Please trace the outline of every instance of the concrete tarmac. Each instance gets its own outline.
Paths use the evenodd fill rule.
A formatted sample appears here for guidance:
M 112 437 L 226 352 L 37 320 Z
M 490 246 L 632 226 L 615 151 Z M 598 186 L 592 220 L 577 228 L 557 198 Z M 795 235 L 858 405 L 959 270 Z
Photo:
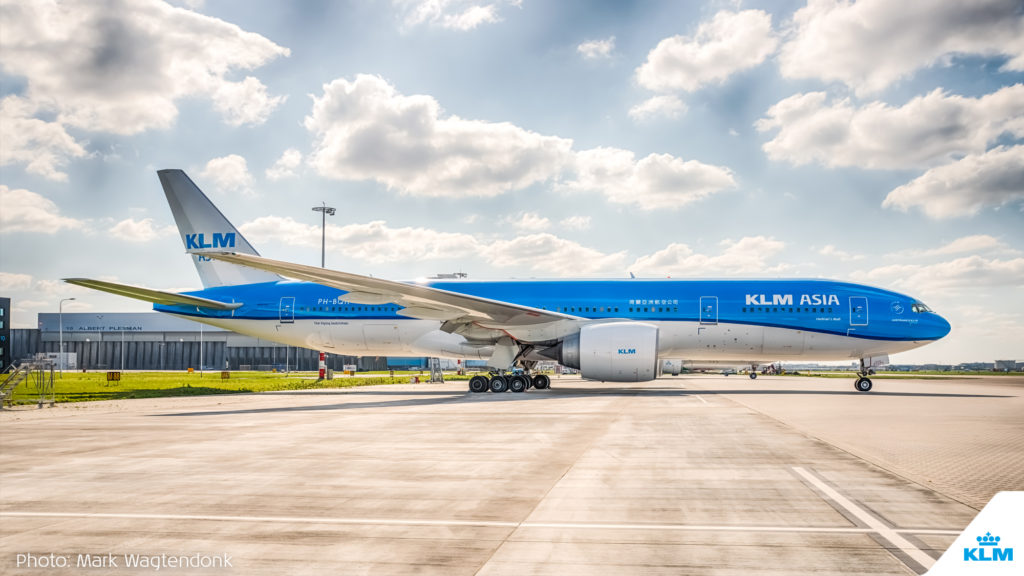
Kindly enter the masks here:
M 0 416 L 0 570 L 3 574 L 154 573 L 151 563 L 161 563 L 164 574 L 923 574 L 996 491 L 1024 489 L 1024 378 L 876 379 L 872 393 L 855 393 L 850 379 L 689 375 L 630 385 L 556 379 L 552 390 L 512 394 L 469 394 L 462 382 L 240 395 L 118 401 L 5 411 Z

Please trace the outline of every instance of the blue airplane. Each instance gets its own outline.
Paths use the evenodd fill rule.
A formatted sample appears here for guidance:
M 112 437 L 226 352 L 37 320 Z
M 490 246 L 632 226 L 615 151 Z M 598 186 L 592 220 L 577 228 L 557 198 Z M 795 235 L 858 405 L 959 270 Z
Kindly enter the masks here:
M 554 360 L 581 373 L 582 378 L 616 382 L 647 382 L 659 376 L 662 360 L 675 359 L 696 364 L 750 365 L 752 379 L 758 364 L 782 360 L 861 360 L 854 388 L 865 393 L 872 388 L 868 370 L 890 354 L 913 349 L 945 337 L 951 325 L 917 299 L 893 291 L 852 283 L 818 279 L 760 280 L 645 279 L 472 281 L 467 279 L 400 282 L 263 258 L 182 170 L 162 170 L 157 172 L 187 252 L 193 259 L 205 289 L 178 293 L 81 278 L 64 279 L 70 283 L 154 303 L 154 310 L 283 344 L 355 356 L 422 356 L 486 360 L 492 372 L 469 380 L 470 392 L 519 392 L 550 387 L 550 378 L 532 372 L 538 362 Z

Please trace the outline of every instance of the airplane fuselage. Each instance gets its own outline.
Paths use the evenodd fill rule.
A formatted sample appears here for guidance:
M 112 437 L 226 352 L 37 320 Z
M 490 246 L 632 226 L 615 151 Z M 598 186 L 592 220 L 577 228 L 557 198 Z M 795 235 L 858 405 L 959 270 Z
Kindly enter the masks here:
M 910 350 L 945 336 L 950 324 L 909 296 L 869 286 L 825 280 L 742 280 L 624 279 L 598 280 L 424 281 L 419 285 L 571 315 L 577 318 L 546 329 L 551 334 L 531 334 L 531 340 L 556 339 L 589 323 L 621 320 L 652 324 L 658 327 L 657 357 L 698 360 L 838 360 L 888 354 Z M 221 311 L 185 306 L 154 305 L 154 309 L 268 340 L 346 355 L 434 356 L 489 359 L 494 349 L 459 334 L 442 331 L 442 321 L 403 317 L 402 307 L 393 303 L 365 304 L 346 302 L 344 291 L 309 282 L 282 281 L 211 288 L 187 294 L 224 302 L 242 302 L 238 309 Z

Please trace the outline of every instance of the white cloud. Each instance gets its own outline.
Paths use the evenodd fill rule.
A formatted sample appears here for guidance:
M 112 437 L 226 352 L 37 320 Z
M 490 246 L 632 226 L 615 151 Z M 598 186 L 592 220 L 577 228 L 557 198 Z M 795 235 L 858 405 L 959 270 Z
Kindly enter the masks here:
M 60 170 L 70 158 L 78 158 L 86 156 L 86 149 L 66 132 L 65 127 L 56 122 L 49 122 L 33 117 L 39 107 L 26 99 L 11 95 L 0 100 L 0 167 L 12 164 L 24 164 L 26 171 L 56 181 L 67 181 L 67 175 Z
M 680 98 L 674 95 L 658 95 L 650 98 L 641 103 L 634 106 L 628 112 L 629 116 L 637 120 L 646 120 L 658 117 L 665 117 L 673 119 L 677 118 L 681 115 L 686 113 L 687 107 Z
M 635 205 L 643 209 L 677 208 L 704 198 L 736 185 L 731 172 L 728 168 L 706 164 L 693 160 L 685 161 L 667 154 L 652 154 L 638 161 L 630 151 L 608 148 L 598 148 L 577 153 L 577 180 L 568 184 L 569 189 L 594 190 L 604 193 L 611 202 Z
M 35 172 L 59 180 L 60 174 L 55 168 L 68 158 L 84 156 L 84 150 L 66 132 L 66 128 L 128 135 L 151 129 L 170 128 L 177 115 L 176 101 L 188 97 L 209 97 L 230 124 L 261 123 L 282 98 L 269 98 L 263 85 L 251 76 L 238 83 L 227 79 L 237 71 L 252 69 L 290 51 L 255 33 L 243 31 L 239 26 L 155 0 L 113 0 L 106 2 L 79 1 L 6 3 L 0 14 L 0 49 L 3 73 L 27 81 L 21 103 L 5 103 L 5 114 L 21 121 L 0 121 L 0 139 L 10 144 L 11 154 L 5 152 L 3 162 L 25 162 Z M 35 148 L 54 157 L 32 164 L 29 155 Z M 19 135 L 27 126 L 31 129 L 28 136 Z
M 647 61 L 636 70 L 637 81 L 643 87 L 657 92 L 694 91 L 707 84 L 722 82 L 732 74 L 758 65 L 775 51 L 777 41 L 772 30 L 770 14 L 759 10 L 747 10 L 740 12 L 719 11 L 710 21 L 701 23 L 693 37 L 676 36 L 664 39 L 648 54 Z
M 275 108 L 285 100 L 286 96 L 268 97 L 266 86 L 254 77 L 248 76 L 240 82 L 227 82 L 220 84 L 212 96 L 215 109 L 222 114 L 226 122 L 231 125 L 238 126 L 245 124 L 263 124 Z
M 132 218 L 128 218 L 120 221 L 110 229 L 110 234 L 115 237 L 124 240 L 134 242 L 147 242 L 162 236 L 172 236 L 176 231 L 175 226 L 165 226 L 161 227 L 155 226 L 152 218 L 145 218 L 141 220 L 136 220 Z
M 1002 259 L 973 255 L 933 264 L 898 264 L 879 267 L 856 275 L 872 281 L 922 294 L 946 294 L 964 289 L 1024 286 L 1024 258 Z
M 326 231 L 328 247 L 347 256 L 374 263 L 411 262 L 423 260 L 465 257 L 475 253 L 482 248 L 474 237 L 463 233 L 444 232 L 418 227 L 393 228 L 388 226 L 383 220 L 340 226 L 329 226 Z M 270 242 L 319 248 L 321 240 L 320 224 L 304 224 L 289 218 L 268 216 L 246 223 L 238 228 L 254 242 Z
M 63 229 L 75 229 L 84 227 L 82 221 L 60 215 L 58 206 L 50 200 L 36 193 L 23 189 L 11 189 L 0 183 L 0 233 L 10 233 L 23 232 L 53 234 Z
M 402 14 L 402 28 L 406 30 L 424 24 L 450 29 L 464 31 L 471 30 L 483 24 L 495 23 L 500 21 L 499 11 L 503 5 L 519 7 L 521 0 L 497 0 L 486 4 L 473 0 L 393 0 L 393 5 L 397 7 Z
M 629 269 L 633 273 L 660 276 L 689 276 L 773 274 L 782 272 L 788 267 L 784 264 L 770 265 L 769 261 L 781 252 L 786 247 L 784 242 L 763 236 L 743 237 L 739 241 L 725 240 L 720 243 L 722 250 L 720 254 L 712 256 L 696 253 L 687 244 L 673 243 L 655 253 L 638 258 Z
M 967 2 L 951 2 L 943 0 L 920 0 L 912 2 L 894 2 L 887 0 L 860 0 L 853 2 L 834 0 L 811 0 L 793 15 L 794 35 L 780 50 L 779 61 L 782 75 L 792 78 L 816 78 L 843 82 L 861 94 L 877 92 L 919 68 L 947 63 L 951 57 L 962 55 L 1005 56 L 1009 59 L 1000 70 L 1007 71 L 1024 71 L 1024 17 L 1018 0 L 983 0 Z
M 977 214 L 982 209 L 988 207 L 999 207 L 1024 200 L 1024 146 L 1005 147 L 1000 146 L 980 154 L 971 154 L 953 163 L 931 169 L 912 181 L 891 191 L 882 203 L 884 207 L 907 211 L 911 208 L 919 208 L 930 218 L 943 219 Z
M 373 179 L 408 195 L 457 197 L 493 196 L 549 181 L 565 189 L 602 191 L 612 202 L 636 204 L 649 209 L 680 206 L 736 185 L 728 168 L 679 159 L 667 154 L 652 154 L 638 161 L 630 151 L 607 148 L 573 152 L 571 140 L 537 134 L 507 123 L 493 123 L 443 116 L 436 100 L 426 95 L 403 96 L 379 76 L 360 75 L 352 82 L 340 78 L 324 86 L 324 97 L 314 98 L 313 114 L 305 119 L 306 128 L 316 135 L 310 164 L 324 177 L 353 180 Z
M 892 259 L 917 259 L 951 255 L 972 254 L 978 255 L 987 253 L 991 254 L 996 253 L 1004 255 L 1020 255 L 1022 252 L 1009 246 L 997 238 L 987 234 L 960 237 L 935 248 L 923 249 L 911 249 L 888 253 L 884 257 Z
M 915 98 L 898 108 L 876 101 L 857 108 L 847 99 L 826 103 L 826 93 L 816 92 L 794 95 L 773 105 L 755 125 L 760 132 L 778 129 L 778 133 L 762 147 L 771 159 L 800 165 L 816 161 L 831 167 L 850 166 L 872 169 L 902 169 L 933 166 L 954 159 L 959 155 L 983 152 L 987 146 L 1004 133 L 1024 138 L 1024 84 L 1015 84 L 978 98 L 949 95 L 939 89 Z
M 610 58 L 615 47 L 615 37 L 612 36 L 606 39 L 585 41 L 577 46 L 577 51 L 584 59 L 591 60 L 606 59 Z
M 571 140 L 541 135 L 509 124 L 466 120 L 453 116 L 443 117 L 437 100 L 425 95 L 403 96 L 378 76 L 360 75 L 353 81 L 338 79 L 324 86 L 323 97 L 314 97 L 313 114 L 305 119 L 305 126 L 317 137 L 310 162 L 320 174 L 329 178 L 353 180 L 373 179 L 406 193 L 427 196 L 493 196 L 512 190 L 517 190 L 556 177 L 570 157 Z
M 7 293 L 18 290 L 27 290 L 31 287 L 33 279 L 31 275 L 18 273 L 0 272 L 0 291 Z
M 486 257 L 489 263 L 499 267 L 523 267 L 534 271 L 556 276 L 573 276 L 597 274 L 620 273 L 625 272 L 625 252 L 606 254 L 573 241 L 558 237 L 549 233 L 537 233 L 506 240 L 499 240 L 484 246 L 482 254 Z
M 962 237 L 952 241 L 938 248 L 924 251 L 922 255 L 946 255 L 966 253 L 975 253 L 992 250 L 1005 248 L 1007 246 L 996 238 L 990 235 L 982 234 Z
M 547 218 L 532 212 L 523 212 L 516 214 L 507 216 L 502 220 L 507 224 L 515 228 L 522 230 L 535 232 L 545 230 L 551 226 L 551 221 Z
M 270 180 L 275 181 L 295 176 L 295 169 L 300 165 L 302 158 L 301 151 L 291 148 L 286 150 L 273 166 L 265 171 L 266 177 Z
M 860 254 L 854 254 L 837 249 L 834 245 L 829 244 L 818 250 L 818 253 L 829 258 L 835 258 L 844 261 L 848 261 L 861 260 L 865 258 L 865 256 Z
M 590 228 L 591 224 L 591 216 L 578 216 L 573 216 L 563 219 L 559 222 L 559 226 L 563 227 L 570 230 L 584 230 Z
M 200 176 L 213 182 L 215 186 L 224 191 L 239 191 L 245 194 L 250 194 L 253 180 L 244 157 L 234 154 L 223 157 L 211 159 L 206 165 Z
M 465 233 L 439 231 L 420 227 L 390 227 L 382 220 L 327 228 L 327 244 L 329 249 L 353 258 L 373 263 L 411 262 L 465 258 L 482 258 L 490 265 L 502 268 L 517 268 L 561 276 L 585 274 L 620 273 L 624 270 L 625 252 L 607 254 L 549 233 L 534 233 L 508 239 L 482 240 Z M 320 224 L 304 224 L 290 218 L 267 216 L 246 223 L 238 228 L 253 242 L 271 242 L 320 249 Z

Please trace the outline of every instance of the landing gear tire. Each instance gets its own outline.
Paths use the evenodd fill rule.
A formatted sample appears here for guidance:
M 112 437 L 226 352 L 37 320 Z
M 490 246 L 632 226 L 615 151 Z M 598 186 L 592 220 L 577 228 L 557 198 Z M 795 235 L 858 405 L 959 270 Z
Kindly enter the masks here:
M 502 393 L 508 391 L 508 382 L 504 376 L 499 375 L 495 375 L 489 380 L 489 385 L 491 392 L 496 393 Z
M 514 375 L 508 379 L 508 387 L 511 392 L 518 393 L 525 392 L 529 385 L 529 380 L 525 376 L 519 375 Z
M 469 388 L 470 392 L 475 393 L 482 393 L 487 391 L 489 386 L 488 379 L 482 376 L 477 375 L 472 377 L 469 382 Z
M 750 372 L 749 374 L 749 378 L 752 379 L 752 380 L 757 378 L 757 376 L 756 372 Z
M 865 377 L 859 377 L 855 383 L 855 389 L 860 392 L 869 392 L 872 388 L 872 384 L 871 380 Z
M 550 388 L 550 378 L 546 375 L 540 374 L 534 376 L 532 380 L 533 387 L 539 390 L 547 389 Z

